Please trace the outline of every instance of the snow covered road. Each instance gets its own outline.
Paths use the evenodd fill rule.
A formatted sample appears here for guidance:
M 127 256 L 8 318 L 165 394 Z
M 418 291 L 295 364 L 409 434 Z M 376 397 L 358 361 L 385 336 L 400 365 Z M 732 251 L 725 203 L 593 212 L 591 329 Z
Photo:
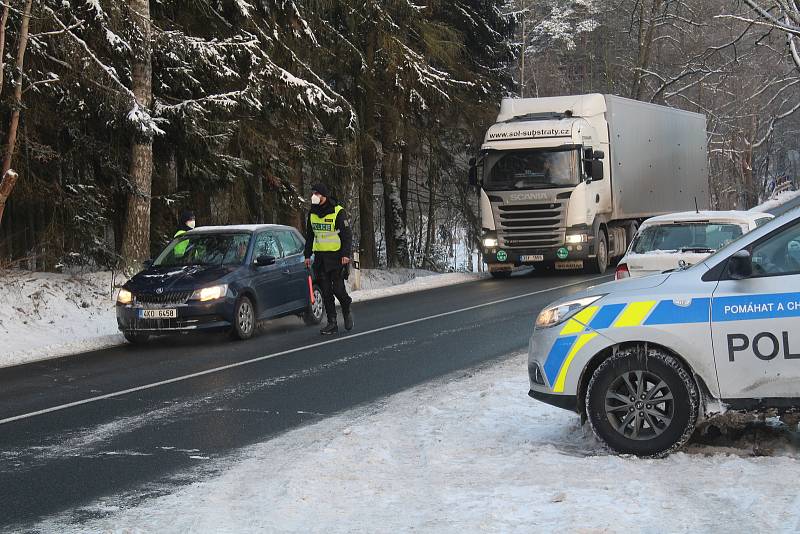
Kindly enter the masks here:
M 647 460 L 609 455 L 579 423 L 578 416 L 528 399 L 524 355 L 514 355 L 501 363 L 448 377 L 398 394 L 383 401 L 294 430 L 194 472 L 195 481 L 182 489 L 147 487 L 153 498 L 145 500 L 139 491 L 103 499 L 37 525 L 43 531 L 76 532 L 127 531 L 160 532 L 552 532 L 797 532 L 800 527 L 800 498 L 796 492 L 800 454 L 792 444 L 793 434 L 777 431 L 759 445 L 771 449 L 772 457 L 753 457 L 753 433 L 733 443 L 692 446 L 663 460 Z

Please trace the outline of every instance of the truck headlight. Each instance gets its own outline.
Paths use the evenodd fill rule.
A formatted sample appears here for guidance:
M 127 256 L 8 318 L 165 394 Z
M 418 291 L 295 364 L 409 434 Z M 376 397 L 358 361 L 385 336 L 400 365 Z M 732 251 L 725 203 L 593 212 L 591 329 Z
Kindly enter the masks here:
M 569 301 L 548 307 L 541 311 L 536 320 L 536 328 L 548 328 L 558 324 L 564 321 L 584 308 L 599 300 L 604 295 L 600 295 Z
M 197 300 L 203 302 L 220 299 L 226 295 L 228 287 L 227 284 L 223 284 L 200 289 L 195 291 L 190 299 Z
M 576 244 L 588 242 L 588 234 L 573 234 L 571 235 L 566 235 L 566 244 Z
M 117 303 L 124 305 L 130 304 L 132 301 L 132 293 L 124 288 L 119 291 L 117 298 Z
M 486 248 L 493 248 L 498 246 L 499 242 L 497 238 L 491 237 L 487 237 L 483 239 L 483 246 Z

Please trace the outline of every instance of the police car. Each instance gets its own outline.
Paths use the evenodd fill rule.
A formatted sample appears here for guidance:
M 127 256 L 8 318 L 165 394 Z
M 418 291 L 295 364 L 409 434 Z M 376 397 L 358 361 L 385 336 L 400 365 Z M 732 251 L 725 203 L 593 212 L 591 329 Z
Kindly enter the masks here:
M 539 314 L 529 346 L 528 368 L 531 397 L 578 413 L 589 422 L 596 436 L 617 452 L 647 456 L 662 456 L 684 445 L 701 421 L 723 410 L 790 413 L 800 408 L 800 211 L 794 210 L 741 237 L 690 268 L 673 272 L 606 283 L 553 303 Z

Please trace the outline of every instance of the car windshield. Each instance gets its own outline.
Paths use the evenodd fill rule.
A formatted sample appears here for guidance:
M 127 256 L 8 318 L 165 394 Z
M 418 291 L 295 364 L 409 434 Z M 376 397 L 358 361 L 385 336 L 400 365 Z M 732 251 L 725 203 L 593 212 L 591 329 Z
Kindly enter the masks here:
M 743 235 L 743 230 L 738 224 L 726 223 L 722 224 L 703 222 L 685 223 L 662 224 L 647 226 L 638 234 L 633 243 L 631 251 L 636 254 L 644 254 L 658 251 L 671 252 L 714 252 Z
M 153 266 L 160 267 L 195 265 L 213 266 L 228 265 L 241 265 L 245 261 L 251 236 L 248 232 L 238 234 L 199 234 L 182 236 L 172 241 L 154 262 Z
M 580 182 L 580 161 L 578 148 L 571 147 L 560 149 L 545 149 L 490 152 L 485 161 L 484 179 L 483 188 L 488 191 L 535 189 L 575 186 Z

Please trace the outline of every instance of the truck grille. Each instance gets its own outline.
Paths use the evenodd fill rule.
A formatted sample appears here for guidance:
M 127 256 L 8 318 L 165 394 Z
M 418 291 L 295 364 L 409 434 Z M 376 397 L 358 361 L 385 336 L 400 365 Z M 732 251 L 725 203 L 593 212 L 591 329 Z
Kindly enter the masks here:
M 557 246 L 563 244 L 564 238 L 563 222 L 564 210 L 564 203 L 544 203 L 540 204 L 510 205 L 498 205 L 498 233 L 501 240 L 501 246 L 508 248 L 532 248 Z
M 178 292 L 165 292 L 161 294 L 157 294 L 153 293 L 149 294 L 135 294 L 135 302 L 142 304 L 160 304 L 171 305 L 184 304 L 190 297 L 192 293 L 191 291 L 182 291 Z

